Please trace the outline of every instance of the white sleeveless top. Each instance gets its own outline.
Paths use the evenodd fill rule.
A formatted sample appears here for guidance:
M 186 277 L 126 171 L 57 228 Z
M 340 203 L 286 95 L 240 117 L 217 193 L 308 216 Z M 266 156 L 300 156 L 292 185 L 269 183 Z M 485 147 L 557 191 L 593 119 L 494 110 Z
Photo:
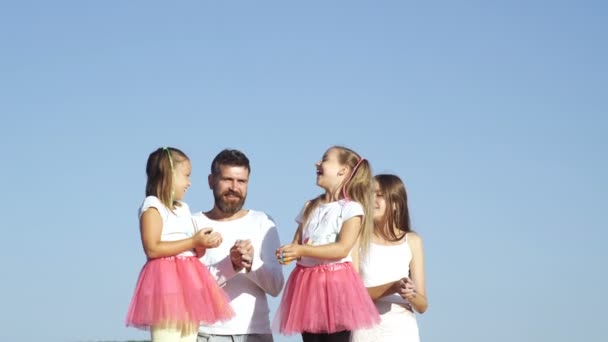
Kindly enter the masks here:
M 392 282 L 404 277 L 409 277 L 409 267 L 412 257 L 412 253 L 408 243 L 406 236 L 401 244 L 393 245 L 383 245 L 371 243 L 367 257 L 361 260 L 360 269 L 360 275 L 366 287 L 372 287 Z M 399 304 L 406 304 L 407 300 L 404 299 L 399 295 L 395 293 L 378 299 L 377 301 L 387 302 Z

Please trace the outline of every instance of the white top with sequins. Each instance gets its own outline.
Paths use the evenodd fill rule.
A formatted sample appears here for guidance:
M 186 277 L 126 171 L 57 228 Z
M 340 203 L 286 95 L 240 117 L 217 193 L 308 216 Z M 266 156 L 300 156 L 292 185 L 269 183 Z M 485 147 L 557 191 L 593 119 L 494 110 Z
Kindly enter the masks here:
M 360 203 L 352 201 L 341 200 L 333 202 L 320 204 L 309 214 L 308 222 L 303 226 L 301 243 L 315 246 L 328 244 L 336 242 L 341 229 L 344 222 L 353 217 L 364 215 L 364 210 Z M 303 257 L 297 263 L 303 266 L 311 266 L 341 262 L 352 261 L 351 251 L 347 256 L 341 260 L 329 260 L 307 257 Z M 300 224 L 304 221 L 303 214 L 306 207 L 304 207 L 296 218 L 296 222 Z

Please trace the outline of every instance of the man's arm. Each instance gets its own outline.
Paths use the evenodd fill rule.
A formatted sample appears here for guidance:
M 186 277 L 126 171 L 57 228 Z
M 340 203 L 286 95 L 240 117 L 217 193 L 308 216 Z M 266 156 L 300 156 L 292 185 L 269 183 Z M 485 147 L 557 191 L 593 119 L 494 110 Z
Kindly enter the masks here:
M 280 246 L 280 241 L 277 229 L 274 222 L 268 217 L 263 224 L 264 226 L 261 232 L 263 239 L 255 241 L 262 241 L 254 246 L 254 255 L 250 271 L 246 272 L 246 276 L 258 285 L 264 291 L 274 297 L 278 296 L 284 284 L 284 278 L 281 265 L 279 264 L 275 254 L 276 249 Z
M 234 269 L 231 259 L 229 254 L 226 257 L 217 263 L 213 264 L 208 264 L 205 259 L 205 255 L 200 259 L 207 267 L 209 271 L 214 278 L 221 287 L 230 279 L 240 272 Z

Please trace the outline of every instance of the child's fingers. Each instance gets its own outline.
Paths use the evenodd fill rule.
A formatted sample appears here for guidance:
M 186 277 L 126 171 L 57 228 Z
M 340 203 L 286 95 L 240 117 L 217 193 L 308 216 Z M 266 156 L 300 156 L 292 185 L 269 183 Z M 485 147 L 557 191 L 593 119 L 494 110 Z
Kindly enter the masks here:
M 276 253 L 277 259 L 280 264 L 285 265 L 294 260 L 294 258 L 290 250 L 282 247 L 278 249 Z
M 213 230 L 213 228 L 207 227 L 200 229 L 201 234 L 208 234 L 212 232 Z

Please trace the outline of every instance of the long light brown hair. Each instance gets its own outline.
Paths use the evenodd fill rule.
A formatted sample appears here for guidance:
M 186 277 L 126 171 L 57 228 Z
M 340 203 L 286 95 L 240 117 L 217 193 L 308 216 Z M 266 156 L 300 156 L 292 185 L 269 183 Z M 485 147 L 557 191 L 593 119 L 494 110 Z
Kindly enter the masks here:
M 185 153 L 176 148 L 170 147 L 161 147 L 150 154 L 147 161 L 146 170 L 147 179 L 146 188 L 146 196 L 155 196 L 167 207 L 172 210 L 177 206 L 181 206 L 179 202 L 174 200 L 173 195 L 174 190 L 173 187 L 175 168 L 181 163 L 189 160 Z
M 403 239 L 407 233 L 412 231 L 411 226 L 409 210 L 407 200 L 407 194 L 405 186 L 401 179 L 397 176 L 392 174 L 380 174 L 373 177 L 377 182 L 379 187 L 379 191 L 384 199 L 386 204 L 386 208 L 382 218 L 379 222 L 375 223 L 375 232 L 378 236 L 387 241 L 398 241 Z

